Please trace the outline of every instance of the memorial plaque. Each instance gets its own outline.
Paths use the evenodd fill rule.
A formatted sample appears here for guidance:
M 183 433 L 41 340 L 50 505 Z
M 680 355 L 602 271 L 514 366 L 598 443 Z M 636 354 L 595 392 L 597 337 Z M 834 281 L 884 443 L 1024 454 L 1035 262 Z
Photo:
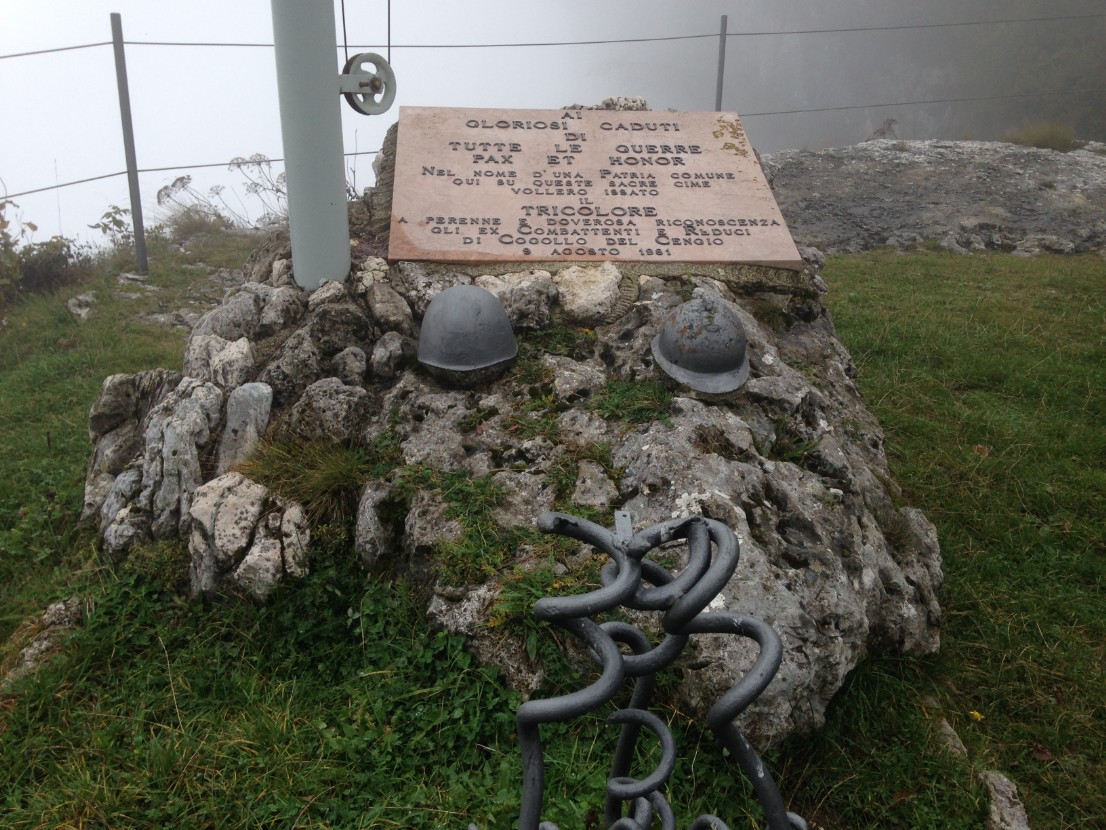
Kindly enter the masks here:
M 800 270 L 803 264 L 736 114 L 587 110 L 513 110 L 400 107 L 389 247 L 390 259 L 453 262 L 598 261 L 745 263 Z

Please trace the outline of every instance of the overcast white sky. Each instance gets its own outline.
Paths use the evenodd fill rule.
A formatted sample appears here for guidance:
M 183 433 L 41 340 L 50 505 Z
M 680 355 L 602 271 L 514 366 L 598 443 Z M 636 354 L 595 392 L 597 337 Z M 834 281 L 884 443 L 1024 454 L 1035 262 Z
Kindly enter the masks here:
M 1101 0 L 842 0 L 553 0 L 392 0 L 392 44 L 502 43 L 716 34 L 723 13 L 730 32 L 920 24 L 1102 10 Z M 717 60 L 717 37 L 656 43 L 496 49 L 392 49 L 399 96 L 394 109 L 384 116 L 364 117 L 341 105 L 346 151 L 376 149 L 401 105 L 554 108 L 570 103 L 596 103 L 611 95 L 641 95 L 656 109 L 713 110 Z M 962 95 L 986 95 L 1003 89 L 1003 77 L 959 78 L 955 50 L 971 48 L 970 28 L 728 39 L 725 108 L 742 114 Z M 272 48 L 128 46 L 126 51 L 139 168 L 212 163 L 260 152 L 274 158 L 283 156 Z M 109 46 L 0 60 L 0 196 L 125 169 L 112 50 Z M 127 41 L 272 42 L 271 8 L 268 0 L 0 0 L 0 55 L 111 40 L 109 13 L 120 12 Z M 753 144 L 764 152 L 796 145 L 812 148 L 863 141 L 885 117 L 896 117 L 902 138 L 925 138 L 952 130 L 950 108 L 860 109 L 826 114 L 744 117 Z M 38 241 L 60 232 L 70 237 L 96 238 L 87 228 L 110 204 L 128 206 L 125 176 L 16 198 L 25 218 L 39 224 Z M 349 43 L 361 46 L 386 42 L 387 0 L 345 0 Z M 223 168 L 143 174 L 141 182 L 147 225 L 157 220 L 156 190 L 188 172 L 202 192 L 213 184 L 242 185 L 241 177 Z M 371 184 L 371 155 L 356 161 L 358 186 Z M 339 0 L 335 0 L 338 44 L 342 36 Z M 341 49 L 335 51 L 336 75 L 341 63 Z

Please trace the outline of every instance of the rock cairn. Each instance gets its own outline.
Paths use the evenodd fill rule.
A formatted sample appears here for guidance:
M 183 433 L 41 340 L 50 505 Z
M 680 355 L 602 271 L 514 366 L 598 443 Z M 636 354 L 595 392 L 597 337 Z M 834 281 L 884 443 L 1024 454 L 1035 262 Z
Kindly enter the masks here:
M 751 266 L 547 265 L 519 271 L 365 259 L 345 284 L 327 282 L 310 296 L 292 282 L 287 248 L 276 243 L 254 261 L 248 278 L 193 327 L 181 372 L 164 369 L 107 377 L 89 416 L 94 449 L 86 483 L 85 517 L 97 523 L 104 556 L 119 562 L 141 541 L 187 539 L 194 595 L 268 597 L 276 585 L 309 572 L 311 527 L 304 508 L 244 475 L 239 468 L 262 440 L 393 448 L 389 470 L 363 485 L 351 553 L 370 571 L 399 566 L 431 584 L 430 617 L 436 624 L 467 634 L 477 655 L 524 691 L 536 688 L 542 674 L 520 639 L 504 635 L 502 597 L 530 572 L 549 568 L 557 587 L 579 578 L 597 559 L 588 548 L 538 556 L 531 534 L 536 514 L 551 507 L 603 516 L 624 508 L 639 527 L 694 512 L 733 527 L 742 544 L 741 564 L 714 607 L 750 613 L 771 623 L 782 635 L 786 657 L 778 677 L 741 725 L 761 746 L 820 726 L 826 704 L 867 651 L 930 652 L 938 647 L 940 556 L 934 528 L 918 511 L 897 505 L 877 425 L 854 386 L 855 367 L 819 300 L 824 288 L 813 264 L 805 274 Z M 658 412 L 637 421 L 595 406 L 616 385 L 660 385 L 648 344 L 672 308 L 700 293 L 732 306 L 745 327 L 752 376 L 738 391 L 717 397 L 674 389 Z M 461 391 L 440 385 L 413 360 L 423 313 L 434 296 L 451 286 L 473 282 L 498 296 L 525 348 L 512 372 L 483 388 Z M 449 476 L 486 485 L 501 495 L 488 514 L 493 526 L 522 541 L 495 567 L 457 567 L 467 526 L 437 482 Z M 732 685 L 751 660 L 745 645 L 726 641 L 702 645 L 683 693 L 691 705 L 707 702 Z

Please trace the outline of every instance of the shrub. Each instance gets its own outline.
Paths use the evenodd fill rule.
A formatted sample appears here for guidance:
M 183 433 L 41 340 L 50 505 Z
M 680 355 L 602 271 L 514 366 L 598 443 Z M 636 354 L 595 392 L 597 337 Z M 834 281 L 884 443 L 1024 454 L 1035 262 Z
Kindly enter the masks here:
M 67 238 L 56 236 L 45 242 L 29 244 L 20 250 L 20 263 L 21 277 L 19 288 L 21 292 L 46 292 L 79 282 L 90 274 L 92 261 L 87 248 Z
M 1074 135 L 1074 130 L 1070 125 L 1046 121 L 1038 121 L 1008 133 L 1008 141 L 1015 144 L 1044 149 L 1050 149 L 1065 153 L 1083 146 L 1084 142 L 1077 140 Z

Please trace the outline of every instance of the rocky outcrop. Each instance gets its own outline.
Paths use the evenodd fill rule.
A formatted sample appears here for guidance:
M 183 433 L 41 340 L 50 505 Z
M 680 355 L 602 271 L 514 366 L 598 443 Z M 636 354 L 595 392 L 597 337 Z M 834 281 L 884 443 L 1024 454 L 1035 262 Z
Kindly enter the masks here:
M 814 151 L 786 150 L 763 156 L 762 163 L 783 214 L 796 241 L 832 252 L 855 252 L 882 245 L 904 249 L 931 240 L 961 254 L 989 248 L 1022 254 L 1106 251 L 1106 144 L 1092 142 L 1079 150 L 1067 153 L 995 142 L 925 140 L 903 141 L 880 139 L 851 146 Z
M 941 560 L 933 529 L 921 514 L 899 505 L 882 450 L 882 436 L 854 386 L 855 368 L 821 306 L 818 275 L 762 268 L 545 265 L 530 271 L 366 260 L 346 284 L 326 283 L 310 296 L 287 282 L 287 261 L 274 257 L 266 281 L 245 283 L 199 321 L 189 340 L 183 374 L 162 371 L 108 378 L 89 420 L 95 447 L 86 489 L 86 514 L 99 520 L 102 547 L 117 559 L 142 540 L 175 537 L 189 540 L 192 590 L 195 594 L 267 597 L 279 583 L 307 572 L 310 531 L 302 505 L 292 504 L 236 468 L 264 438 L 294 445 L 323 441 L 366 449 L 387 447 L 391 467 L 363 485 L 350 554 L 367 569 L 400 569 L 431 584 L 430 618 L 470 637 L 474 652 L 528 692 L 541 681 L 541 669 L 512 627 L 511 587 L 551 571 L 556 577 L 541 590 L 562 590 L 597 564 L 591 549 L 538 548 L 533 521 L 541 510 L 587 511 L 599 518 L 627 509 L 638 527 L 693 513 L 720 519 L 736 531 L 742 544 L 742 563 L 713 606 L 759 616 L 777 628 L 785 642 L 785 664 L 766 695 L 744 715 L 743 730 L 762 745 L 815 727 L 846 674 L 868 651 L 929 652 L 939 645 Z M 432 299 L 449 286 L 476 283 L 500 297 L 523 347 L 508 375 L 474 390 L 445 387 L 412 361 L 423 314 Z M 751 375 L 744 387 L 722 396 L 667 388 L 648 347 L 668 311 L 702 293 L 731 306 L 746 329 Z M 745 645 L 707 640 L 697 650 L 683 693 L 689 706 L 706 705 L 731 686 L 751 662 Z

